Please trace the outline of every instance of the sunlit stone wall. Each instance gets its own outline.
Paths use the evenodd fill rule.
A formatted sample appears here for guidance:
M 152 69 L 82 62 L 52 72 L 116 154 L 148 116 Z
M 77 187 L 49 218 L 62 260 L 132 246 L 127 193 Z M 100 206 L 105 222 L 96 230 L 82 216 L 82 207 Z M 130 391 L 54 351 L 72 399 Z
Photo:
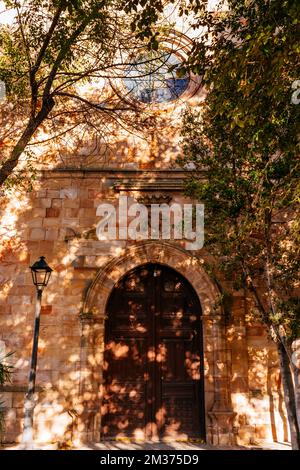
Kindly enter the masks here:
M 0 350 L 13 353 L 9 360 L 14 366 L 13 382 L 4 386 L 0 393 L 6 408 L 6 429 L 4 438 L 6 442 L 20 441 L 22 436 L 24 394 L 26 390 L 29 362 L 31 354 L 35 297 L 29 266 L 43 254 L 54 271 L 43 297 L 37 373 L 37 404 L 35 410 L 35 437 L 39 442 L 77 443 L 81 440 L 99 441 L 101 423 L 102 364 L 105 303 L 114 284 L 126 271 L 144 262 L 159 261 L 180 271 L 195 288 L 201 302 L 203 312 L 206 427 L 207 441 L 214 444 L 257 444 L 263 441 L 288 440 L 288 429 L 275 346 L 261 325 L 253 319 L 251 302 L 244 291 L 234 291 L 230 283 L 220 278 L 220 285 L 233 296 L 229 311 L 222 311 L 218 288 L 205 271 L 203 263 L 211 258 L 204 248 L 198 252 L 187 252 L 182 241 L 148 243 L 129 241 L 99 241 L 95 235 L 97 205 L 106 202 L 117 205 L 119 194 L 130 196 L 132 202 L 151 197 L 158 201 L 191 202 L 183 196 L 183 183 L 186 173 L 176 165 L 176 156 L 180 154 L 179 135 L 181 116 L 187 105 L 201 107 L 206 95 L 199 78 L 195 78 L 183 99 L 160 106 L 151 106 L 145 110 L 143 130 L 130 132 L 109 123 L 109 142 L 104 144 L 95 133 L 84 134 L 78 129 L 59 142 L 51 142 L 34 149 L 36 160 L 34 164 L 39 171 L 31 192 L 12 191 L 0 200 Z M 37 139 L 44 140 L 48 137 L 40 132 Z M 88 93 L 98 96 L 96 90 L 84 90 Z M 100 283 L 92 284 L 97 275 Z
M 6 406 L 6 427 L 5 440 L 9 442 L 21 439 L 23 412 L 23 399 L 26 388 L 31 350 L 35 294 L 29 267 L 40 255 L 44 255 L 54 271 L 50 283 L 43 296 L 37 378 L 37 405 L 35 411 L 36 436 L 39 441 L 56 442 L 87 440 L 98 440 L 101 422 L 101 386 L 105 299 L 123 271 L 148 260 L 156 251 L 160 261 L 173 267 L 187 277 L 200 297 L 210 290 L 216 293 L 203 302 L 205 387 L 207 440 L 216 444 L 254 444 L 262 441 L 287 440 L 287 425 L 276 351 L 273 343 L 267 336 L 263 327 L 251 319 L 251 303 L 243 291 L 234 292 L 227 280 L 222 286 L 233 293 L 233 299 L 229 317 L 217 311 L 218 297 L 216 287 L 203 272 L 203 262 L 210 258 L 204 249 L 197 253 L 185 252 L 182 242 L 170 242 L 175 249 L 164 251 L 164 241 L 149 250 L 148 258 L 133 252 L 128 265 L 128 251 L 143 242 L 123 241 L 99 241 L 95 235 L 97 205 L 102 201 L 116 203 L 119 192 L 116 188 L 120 182 L 135 178 L 153 180 L 153 194 L 161 194 L 167 181 L 174 179 L 174 190 L 165 191 L 174 201 L 185 202 L 180 187 L 181 174 L 167 170 L 159 172 L 142 170 L 137 174 L 101 170 L 88 173 L 71 171 L 65 172 L 55 170 L 45 173 L 35 184 L 34 192 L 19 194 L 3 203 L 1 228 L 3 242 L 1 248 L 0 340 L 2 350 L 15 352 L 10 359 L 15 368 L 11 385 L 7 384 L 1 392 Z M 99 294 L 103 307 L 84 311 L 86 295 L 99 270 L 106 270 L 112 260 L 119 264 L 107 283 L 100 283 Z M 139 192 L 125 190 L 120 191 L 137 198 Z

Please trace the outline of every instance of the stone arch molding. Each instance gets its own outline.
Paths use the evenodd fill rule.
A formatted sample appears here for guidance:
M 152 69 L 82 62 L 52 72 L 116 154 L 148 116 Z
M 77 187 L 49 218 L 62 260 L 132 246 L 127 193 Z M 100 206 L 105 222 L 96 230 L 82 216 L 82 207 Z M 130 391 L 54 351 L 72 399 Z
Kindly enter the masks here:
M 207 364 L 208 372 L 204 387 L 206 391 L 212 386 L 212 400 L 206 399 L 210 397 L 205 391 L 206 415 L 206 428 L 207 442 L 216 444 L 225 442 L 233 443 L 233 416 L 230 394 L 230 370 L 227 363 L 226 339 L 224 317 L 220 303 L 219 291 L 202 266 L 203 262 L 200 257 L 195 256 L 183 249 L 170 243 L 149 241 L 134 245 L 122 251 L 102 267 L 98 271 L 86 294 L 80 318 L 82 325 L 81 352 L 81 366 L 80 391 L 83 401 L 88 394 L 90 407 L 86 419 L 86 427 L 81 438 L 88 441 L 96 441 L 100 440 L 101 418 L 101 399 L 102 369 L 104 346 L 104 321 L 106 314 L 106 306 L 111 292 L 117 281 L 133 268 L 148 263 L 159 263 L 174 269 L 184 276 L 193 287 L 197 294 L 202 308 L 204 349 L 204 360 Z
M 204 316 L 215 315 L 219 315 L 222 313 L 219 306 L 219 291 L 202 266 L 202 260 L 181 248 L 165 242 L 155 242 L 152 241 L 132 246 L 127 249 L 122 251 L 119 256 L 115 257 L 99 269 L 95 278 L 87 291 L 83 305 L 82 315 L 93 316 L 99 320 L 105 317 L 106 306 L 111 292 L 118 280 L 131 270 L 142 264 L 151 263 L 158 263 L 169 266 L 177 271 L 181 274 L 188 280 L 195 290 L 199 298 Z

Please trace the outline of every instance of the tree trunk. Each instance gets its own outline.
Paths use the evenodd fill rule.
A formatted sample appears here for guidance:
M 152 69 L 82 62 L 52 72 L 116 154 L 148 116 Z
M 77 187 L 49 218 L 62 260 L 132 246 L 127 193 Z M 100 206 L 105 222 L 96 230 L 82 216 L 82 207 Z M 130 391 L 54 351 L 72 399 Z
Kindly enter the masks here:
M 1 165 L 0 172 L 0 188 L 4 184 L 7 179 L 12 173 L 17 165 L 20 157 L 26 148 L 32 137 L 40 125 L 46 118 L 52 109 L 55 103 L 52 97 L 48 97 L 48 99 L 44 101 L 43 105 L 41 109 L 35 118 L 30 119 L 23 133 L 12 151 L 11 156 Z
M 291 365 L 293 373 L 294 382 L 295 396 L 296 409 L 299 431 L 300 429 L 300 372 L 299 363 L 299 359 L 294 362 L 293 359 L 293 355 L 292 358 L 292 365 Z
M 292 450 L 300 450 L 300 436 L 297 416 L 296 407 L 296 403 L 295 392 L 290 364 L 289 358 L 282 342 L 278 342 L 277 345 L 282 381 L 284 392 L 284 398 L 287 411 L 291 437 Z
M 296 408 L 298 423 L 298 427 L 300 431 L 300 369 L 299 369 L 295 367 L 294 370 L 294 380 L 295 386 L 296 404 Z
M 299 431 L 300 429 L 300 338 L 297 339 L 292 342 L 292 351 L 293 351 L 291 364 L 292 362 L 292 367 L 294 378 L 295 389 L 296 401 L 296 407 L 298 423 Z
M 287 411 L 288 419 L 290 429 L 292 449 L 296 450 L 300 450 L 300 434 L 299 415 L 298 415 L 300 408 L 299 409 L 300 403 L 299 402 L 300 398 L 297 392 L 299 388 L 297 390 L 299 375 L 295 378 L 294 368 L 290 361 L 290 359 L 285 345 L 277 327 L 272 324 L 262 302 L 261 301 L 256 288 L 253 283 L 251 276 L 246 266 L 242 264 L 244 273 L 250 281 L 248 288 L 254 296 L 258 310 L 259 310 L 262 316 L 263 322 L 269 329 L 272 327 L 275 334 L 278 353 L 284 393 L 284 398 Z M 295 385 L 293 384 L 292 366 L 295 379 Z M 270 290 L 269 291 L 269 295 L 271 295 Z

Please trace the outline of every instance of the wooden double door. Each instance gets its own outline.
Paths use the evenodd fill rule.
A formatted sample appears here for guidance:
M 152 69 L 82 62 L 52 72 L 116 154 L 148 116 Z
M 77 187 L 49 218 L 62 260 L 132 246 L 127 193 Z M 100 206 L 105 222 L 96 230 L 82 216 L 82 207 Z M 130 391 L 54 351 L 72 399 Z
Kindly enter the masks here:
M 159 264 L 146 264 L 130 272 L 114 287 L 108 303 L 105 327 L 105 347 L 103 369 L 103 398 L 101 408 L 102 423 L 101 421 L 102 438 L 109 439 L 128 437 L 135 439 L 158 440 L 166 438 L 172 439 L 205 438 L 202 336 L 200 304 L 194 290 L 185 278 L 170 268 Z

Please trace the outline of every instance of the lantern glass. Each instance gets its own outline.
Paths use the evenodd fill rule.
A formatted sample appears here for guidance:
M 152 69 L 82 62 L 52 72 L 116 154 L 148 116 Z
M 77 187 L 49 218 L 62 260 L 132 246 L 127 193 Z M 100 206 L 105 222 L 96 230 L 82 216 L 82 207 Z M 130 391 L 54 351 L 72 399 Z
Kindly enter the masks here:
M 45 259 L 46 258 L 42 256 L 38 261 L 31 266 L 31 270 L 33 282 L 37 289 L 42 289 L 47 286 L 48 283 L 51 275 L 52 270 L 47 263 Z

